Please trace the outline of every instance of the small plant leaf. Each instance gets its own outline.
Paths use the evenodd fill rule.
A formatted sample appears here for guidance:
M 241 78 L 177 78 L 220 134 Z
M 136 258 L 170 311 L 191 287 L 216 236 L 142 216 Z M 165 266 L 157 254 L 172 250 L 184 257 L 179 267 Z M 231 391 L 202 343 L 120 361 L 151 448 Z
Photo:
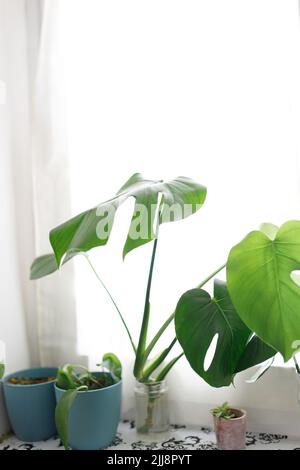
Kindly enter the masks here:
M 115 382 L 119 382 L 121 380 L 122 374 L 122 366 L 120 361 L 116 355 L 112 353 L 105 353 L 102 359 L 102 363 L 101 365 L 107 369 L 110 373 L 112 377 Z
M 56 259 L 54 254 L 47 254 L 39 257 L 34 260 L 31 266 L 30 274 L 30 278 L 31 280 L 35 280 L 52 273 L 56 271 L 57 269 L 57 264 Z
M 62 396 L 58 402 L 56 406 L 55 415 L 55 420 L 58 433 L 61 440 L 66 450 L 68 449 L 68 424 L 70 411 L 78 392 L 77 388 L 66 391 Z
M 78 383 L 77 382 L 81 380 L 89 374 L 88 370 L 84 366 L 73 364 L 65 364 L 64 366 L 58 369 L 57 378 L 57 383 L 58 387 L 66 390 L 70 389 L 74 389 L 78 387 Z M 79 372 L 81 369 L 83 372 L 81 375 Z
M 5 369 L 5 365 L 2 363 L 0 363 L 0 379 L 3 377 Z
M 228 404 L 228 402 L 224 402 L 223 404 L 218 407 L 214 408 L 210 410 L 212 415 L 218 417 L 216 418 L 221 418 L 227 420 L 232 419 L 236 417 L 234 413 L 232 411 Z

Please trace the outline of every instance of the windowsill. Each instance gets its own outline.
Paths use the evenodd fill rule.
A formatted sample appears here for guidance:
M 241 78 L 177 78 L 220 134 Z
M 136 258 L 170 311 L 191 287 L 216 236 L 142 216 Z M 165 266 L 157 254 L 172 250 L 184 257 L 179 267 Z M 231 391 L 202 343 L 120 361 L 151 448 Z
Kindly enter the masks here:
M 138 435 L 137 436 L 133 421 L 123 421 L 119 426 L 117 435 L 112 446 L 107 449 L 110 450 L 187 450 L 191 451 L 196 450 L 212 450 L 216 449 L 215 438 L 214 432 L 209 428 L 198 426 L 190 427 L 178 424 L 171 426 L 171 430 L 155 440 Z M 257 433 L 247 432 L 246 445 L 246 450 L 291 450 L 299 447 L 299 440 L 295 439 L 291 439 L 286 435 L 281 434 Z M 60 440 L 55 438 L 43 442 L 33 443 L 26 443 L 19 441 L 13 436 L 4 441 L 0 446 L 0 450 L 63 450 Z

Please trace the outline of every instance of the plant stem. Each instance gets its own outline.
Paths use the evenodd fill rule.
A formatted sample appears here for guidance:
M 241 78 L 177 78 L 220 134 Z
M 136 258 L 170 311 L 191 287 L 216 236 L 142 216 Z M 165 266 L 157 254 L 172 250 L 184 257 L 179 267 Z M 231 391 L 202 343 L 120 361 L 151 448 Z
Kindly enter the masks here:
M 156 382 L 159 382 L 165 379 L 166 375 L 168 374 L 171 369 L 176 363 L 184 354 L 183 352 L 181 353 L 170 361 L 160 372 L 155 379 Z
M 175 312 L 173 312 L 167 319 L 158 331 L 152 340 L 147 347 L 144 354 L 145 358 L 145 362 L 146 361 L 154 347 L 166 329 L 175 317 Z M 225 263 L 217 269 L 202 281 L 202 282 L 196 287 L 200 289 L 202 287 L 226 266 L 226 263 Z
M 142 324 L 140 334 L 139 341 L 136 353 L 136 358 L 134 366 L 134 375 L 138 380 L 141 376 L 142 372 L 145 361 L 144 354 L 146 345 L 148 328 L 150 313 L 150 296 L 152 280 L 154 264 L 157 246 L 158 238 L 155 238 L 153 246 L 151 259 L 148 278 L 144 309 Z
M 217 274 L 226 267 L 226 263 L 225 263 L 217 269 L 201 282 L 197 287 L 199 289 L 201 288 L 210 280 Z
M 100 283 L 107 293 L 113 304 L 123 324 L 124 328 L 125 328 L 131 344 L 134 352 L 136 355 L 136 347 L 132 338 L 132 336 L 126 323 L 124 318 L 119 309 L 113 297 L 108 289 L 104 283 L 95 269 L 88 256 L 85 256 L 96 277 Z
M 293 358 L 297 374 L 299 374 L 300 376 L 300 368 L 297 360 L 295 356 L 293 356 Z
M 174 313 L 172 313 L 164 323 L 160 329 L 158 331 L 152 340 L 147 347 L 145 351 L 145 359 L 146 361 L 149 356 L 149 355 L 153 349 L 157 342 L 174 318 Z
M 164 350 L 162 352 L 157 358 L 152 361 L 145 367 L 143 371 L 141 380 L 146 381 L 151 378 L 151 374 L 160 366 L 167 356 L 175 344 L 178 338 L 174 338 L 168 347 Z

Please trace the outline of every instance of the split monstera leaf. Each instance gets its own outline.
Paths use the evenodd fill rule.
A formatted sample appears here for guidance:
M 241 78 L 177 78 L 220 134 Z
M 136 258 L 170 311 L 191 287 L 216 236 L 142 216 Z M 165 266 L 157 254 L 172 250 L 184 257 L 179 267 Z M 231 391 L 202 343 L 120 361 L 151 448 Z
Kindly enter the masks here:
M 185 354 L 193 369 L 210 384 L 217 387 L 231 384 L 236 373 L 263 362 L 262 366 L 250 381 L 257 380 L 270 366 L 276 352 L 280 352 L 286 362 L 299 350 L 300 342 L 300 262 L 300 221 L 289 221 L 279 228 L 272 224 L 263 224 L 259 230 L 250 233 L 230 251 L 227 263 L 227 285 L 215 279 L 213 299 L 206 291 L 196 288 L 185 293 L 178 302 L 175 315 L 176 334 Z M 208 369 L 204 365 L 206 356 L 214 336 L 218 335 L 214 354 Z
M 268 346 L 262 341 L 246 326 L 237 313 L 230 299 L 227 287 L 225 282 L 215 279 L 214 284 L 214 296 L 212 297 L 203 289 L 193 289 L 183 294 L 176 307 L 175 318 L 176 333 L 179 341 L 191 366 L 206 382 L 215 387 L 220 387 L 229 385 L 233 382 L 235 374 L 272 358 L 277 353 L 274 349 Z M 217 344 L 212 359 L 208 368 L 205 367 L 205 359 L 210 350 L 210 345 L 217 334 Z M 263 369 L 259 376 L 266 370 Z
M 80 214 L 50 231 L 49 239 L 54 253 L 38 257 L 33 263 L 31 269 L 31 279 L 37 279 L 52 273 L 76 255 L 88 251 L 93 248 L 106 245 L 109 239 L 113 225 L 116 209 L 130 197 L 135 197 L 135 206 L 123 252 L 123 258 L 132 250 L 155 239 L 156 235 L 154 224 L 157 210 L 160 206 L 160 213 L 158 221 L 159 225 L 165 222 L 171 222 L 185 218 L 199 210 L 206 198 L 206 188 L 187 177 L 179 177 L 167 182 L 145 179 L 139 172 L 130 177 L 113 198 L 95 207 Z M 141 236 L 132 236 L 133 233 Z

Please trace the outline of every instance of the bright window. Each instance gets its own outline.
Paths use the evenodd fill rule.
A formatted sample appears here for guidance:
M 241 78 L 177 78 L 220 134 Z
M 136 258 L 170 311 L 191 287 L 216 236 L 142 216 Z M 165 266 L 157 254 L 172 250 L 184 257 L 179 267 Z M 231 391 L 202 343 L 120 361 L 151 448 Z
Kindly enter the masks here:
M 172 312 L 180 295 L 186 290 L 193 287 L 225 261 L 230 247 L 262 222 L 280 224 L 286 220 L 300 217 L 299 152 L 299 55 L 298 6 L 296 0 L 229 0 L 185 1 L 171 0 L 133 1 L 65 0 L 62 4 L 62 19 L 64 24 L 66 89 L 67 93 L 69 146 L 71 162 L 72 201 L 74 214 L 91 207 L 111 196 L 131 174 L 138 171 L 149 177 L 191 176 L 208 187 L 207 202 L 198 214 L 184 221 L 163 226 L 161 231 L 152 297 L 152 327 L 153 331 Z M 123 264 L 121 254 L 133 202 L 128 202 L 118 214 L 112 239 L 107 247 L 96 250 L 93 256 L 96 266 L 114 295 L 136 337 L 140 325 L 150 249 L 147 245 L 130 254 Z M 110 349 L 130 355 L 130 348 L 126 337 L 120 340 L 122 328 L 112 307 L 83 260 L 77 260 L 77 297 L 80 351 L 94 357 Z

